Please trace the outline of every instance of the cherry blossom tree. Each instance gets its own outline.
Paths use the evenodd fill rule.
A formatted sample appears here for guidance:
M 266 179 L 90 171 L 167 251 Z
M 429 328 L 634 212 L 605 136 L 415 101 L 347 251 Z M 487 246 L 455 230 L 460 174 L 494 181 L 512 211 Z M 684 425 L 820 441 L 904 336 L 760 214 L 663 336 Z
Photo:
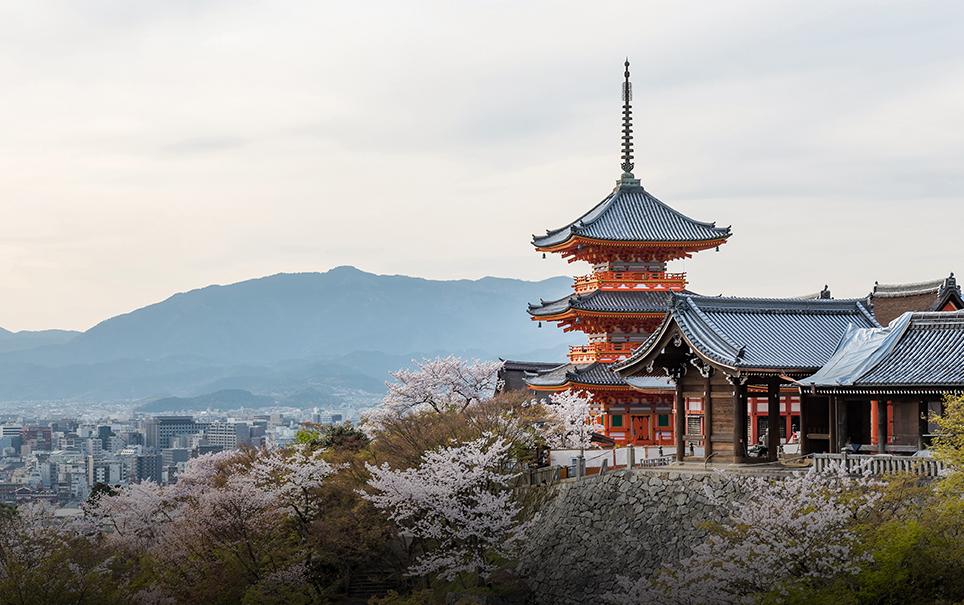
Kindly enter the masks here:
M 546 407 L 549 417 L 543 428 L 543 434 L 550 447 L 564 449 L 569 448 L 584 449 L 592 446 L 591 438 L 593 433 L 602 432 L 604 427 L 599 420 L 599 411 L 587 394 L 571 390 L 551 394 L 549 403 Z
M 338 467 L 327 462 L 323 457 L 324 451 L 305 444 L 300 444 L 286 449 L 278 449 L 267 452 L 256 459 L 250 467 L 249 472 L 256 485 L 274 500 L 275 504 L 284 507 L 297 517 L 304 528 L 319 511 L 315 492 L 329 476 L 335 473 Z
M 206 455 L 190 460 L 174 485 L 161 486 L 148 482 L 127 486 L 110 495 L 104 495 L 87 505 L 85 512 L 88 525 L 118 551 L 139 557 L 150 557 L 172 580 L 145 593 L 145 601 L 171 597 L 183 601 L 182 587 L 195 587 L 206 583 L 205 577 L 216 573 L 226 565 L 242 575 L 244 586 L 262 586 L 267 590 L 287 579 L 305 586 L 306 570 L 312 559 L 311 548 L 307 540 L 308 528 L 321 514 L 316 491 L 338 470 L 323 458 L 322 451 L 305 444 L 286 449 L 233 452 Z
M 498 384 L 497 374 L 502 362 L 477 361 L 467 361 L 457 357 L 451 356 L 421 361 L 415 370 L 400 370 L 392 373 L 394 381 L 387 384 L 388 391 L 380 406 L 364 415 L 362 427 L 371 437 L 383 427 L 384 423 L 408 414 L 429 411 L 440 413 L 453 410 L 463 411 L 470 406 L 492 397 Z
M 828 475 L 811 471 L 778 480 L 755 476 L 734 478 L 736 491 L 744 496 L 725 506 L 727 515 L 719 530 L 694 547 L 691 555 L 678 562 L 671 562 L 651 576 L 639 578 L 619 578 L 620 589 L 604 596 L 606 601 L 618 605 L 633 605 L 656 602 L 678 605 L 725 605 L 754 603 L 759 596 L 774 589 L 785 592 L 796 583 L 828 580 L 836 576 L 857 574 L 870 557 L 859 549 L 856 535 L 851 529 L 855 521 L 872 509 L 882 496 L 880 485 L 866 478 L 854 478 L 839 474 Z M 713 496 L 711 488 L 707 487 L 708 495 Z
M 433 545 L 416 560 L 408 573 L 419 576 L 437 574 L 450 580 L 466 573 L 487 577 L 494 570 L 493 557 L 509 555 L 512 546 L 520 531 L 519 508 L 508 486 L 514 475 L 502 470 L 511 444 L 503 439 L 487 436 L 465 444 L 442 448 L 425 453 L 419 467 L 396 471 L 385 464 L 380 466 L 366 465 L 371 477 L 368 483 L 371 491 L 362 495 L 378 508 L 387 512 L 389 517 L 405 533 Z
M 52 507 L 42 502 L 31 502 L 15 507 L 0 506 L 0 603 L 127 603 L 132 598 L 127 582 L 131 579 L 127 562 L 109 551 L 100 548 L 81 531 L 83 527 L 71 518 L 56 515 Z

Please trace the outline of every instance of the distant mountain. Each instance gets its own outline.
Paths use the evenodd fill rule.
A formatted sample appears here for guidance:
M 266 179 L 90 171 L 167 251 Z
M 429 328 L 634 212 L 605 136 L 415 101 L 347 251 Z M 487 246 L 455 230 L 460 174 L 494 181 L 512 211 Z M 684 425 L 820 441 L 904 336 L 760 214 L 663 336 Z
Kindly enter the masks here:
M 412 358 L 444 354 L 484 358 L 508 357 L 562 359 L 566 345 L 578 340 L 555 329 L 538 329 L 526 314 L 526 302 L 559 297 L 571 291 L 571 279 L 559 277 L 536 282 L 488 277 L 477 280 L 438 281 L 402 276 L 375 275 L 350 267 L 339 267 L 324 273 L 280 274 L 223 286 L 211 286 L 172 296 L 166 300 L 104 321 L 83 333 L 13 350 L 0 351 L 0 400 L 86 399 L 91 398 L 132 399 L 171 396 L 187 397 L 227 389 L 240 389 L 281 399 L 311 389 L 333 399 L 350 400 L 359 393 L 381 393 L 389 371 L 409 363 Z
M 59 330 L 27 331 L 13 332 L 0 328 L 0 353 L 19 351 L 52 345 L 58 345 L 68 342 L 80 333 L 75 331 Z
M 255 395 L 248 391 L 235 389 L 231 390 L 223 390 L 191 398 L 172 397 L 162 398 L 141 406 L 138 410 L 151 413 L 161 413 L 176 412 L 182 410 L 224 409 L 237 409 L 243 407 L 258 407 L 271 404 L 275 401 L 270 397 Z

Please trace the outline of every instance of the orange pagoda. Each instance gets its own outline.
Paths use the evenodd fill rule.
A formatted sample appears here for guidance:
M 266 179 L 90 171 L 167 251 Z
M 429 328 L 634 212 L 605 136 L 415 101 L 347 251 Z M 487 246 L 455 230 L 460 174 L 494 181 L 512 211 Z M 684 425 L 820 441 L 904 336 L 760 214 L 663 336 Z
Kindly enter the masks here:
M 666 376 L 636 376 L 630 384 L 611 371 L 610 365 L 628 357 L 656 328 L 664 318 L 671 292 L 686 292 L 686 273 L 667 273 L 667 262 L 690 257 L 693 252 L 716 248 L 730 237 L 731 229 L 692 220 L 661 202 L 644 188 L 633 173 L 634 163 L 630 72 L 626 60 L 623 85 L 622 174 L 613 191 L 590 211 L 565 226 L 532 238 L 538 252 L 560 254 L 570 262 L 585 261 L 593 266 L 590 274 L 575 278 L 574 293 L 564 298 L 529 305 L 529 313 L 535 321 L 555 322 L 566 331 L 579 330 L 588 336 L 588 344 L 570 347 L 568 363 L 529 374 L 525 380 L 530 389 L 550 392 L 571 389 L 587 392 L 602 411 L 605 434 L 619 444 L 660 445 L 673 443 L 673 412 L 674 386 Z

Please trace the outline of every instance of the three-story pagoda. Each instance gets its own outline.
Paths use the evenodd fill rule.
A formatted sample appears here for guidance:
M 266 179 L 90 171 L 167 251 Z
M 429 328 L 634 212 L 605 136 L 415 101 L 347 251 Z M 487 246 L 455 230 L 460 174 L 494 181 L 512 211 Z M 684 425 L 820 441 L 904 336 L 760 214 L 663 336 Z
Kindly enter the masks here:
M 686 274 L 667 272 L 667 262 L 690 257 L 691 253 L 719 247 L 731 234 L 730 229 L 693 220 L 674 210 L 646 191 L 633 173 L 634 163 L 630 75 L 628 59 L 625 64 L 623 89 L 622 174 L 613 191 L 591 210 L 565 226 L 532 238 L 538 252 L 560 254 L 570 262 L 583 261 L 592 264 L 592 273 L 575 279 L 573 294 L 561 299 L 528 305 L 533 320 L 555 322 L 566 331 L 578 330 L 588 335 L 588 344 L 570 348 L 568 363 L 528 376 L 528 388 L 543 391 L 579 390 L 589 394 L 602 411 L 606 434 L 620 444 L 673 444 L 673 384 L 664 376 L 633 377 L 631 386 L 611 370 L 609 365 L 627 358 L 654 330 L 664 318 L 671 292 L 686 292 Z

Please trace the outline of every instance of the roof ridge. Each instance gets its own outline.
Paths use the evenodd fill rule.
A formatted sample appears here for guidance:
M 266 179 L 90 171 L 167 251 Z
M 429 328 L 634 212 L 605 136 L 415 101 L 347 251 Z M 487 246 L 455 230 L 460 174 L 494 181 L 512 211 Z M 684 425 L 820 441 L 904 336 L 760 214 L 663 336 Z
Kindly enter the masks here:
M 915 323 L 918 321 L 933 321 L 937 320 L 948 323 L 964 323 L 964 309 L 953 311 L 918 311 L 912 312 L 912 322 Z
M 897 288 L 904 287 L 908 288 L 935 285 L 940 285 L 944 282 L 946 278 L 938 278 L 940 279 L 911 282 L 889 283 L 882 283 L 876 282 L 875 286 L 879 288 Z
M 768 303 L 772 302 L 776 303 L 813 304 L 831 306 L 847 307 L 856 304 L 861 304 L 865 302 L 867 298 L 837 298 L 827 299 L 819 298 L 785 297 L 758 297 L 724 296 L 722 295 L 716 296 L 689 294 L 680 294 L 680 296 L 686 296 L 690 298 L 701 299 L 700 302 L 705 301 L 718 301 L 726 303 L 736 303 L 742 301 L 750 303 Z

